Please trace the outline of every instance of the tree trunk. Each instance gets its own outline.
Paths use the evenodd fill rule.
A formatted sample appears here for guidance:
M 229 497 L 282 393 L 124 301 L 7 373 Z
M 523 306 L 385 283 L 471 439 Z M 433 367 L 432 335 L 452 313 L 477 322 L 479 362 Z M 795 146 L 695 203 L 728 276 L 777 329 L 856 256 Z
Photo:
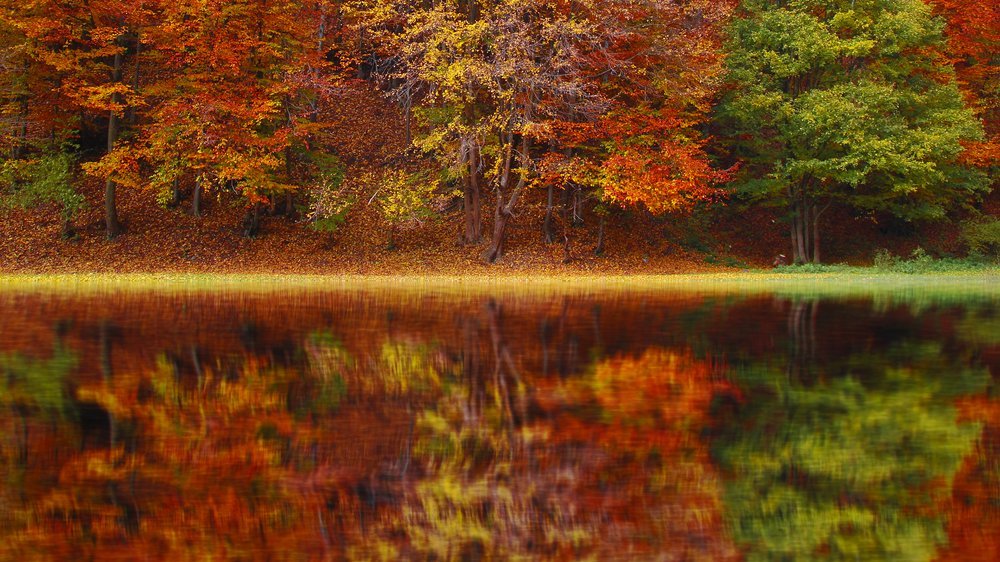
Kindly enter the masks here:
M 250 210 L 244 220 L 244 236 L 250 238 L 254 238 L 258 236 L 260 232 L 260 223 L 261 205 L 259 202 L 255 202 Z
M 563 191 L 562 217 L 563 229 L 563 234 L 564 256 L 563 263 L 567 264 L 572 261 L 571 250 L 571 240 L 570 233 L 571 221 L 569 215 L 569 211 L 571 195 L 570 191 L 567 186 Z
M 594 256 L 600 256 L 604 254 L 605 248 L 605 228 L 606 218 L 602 213 L 599 220 L 598 239 L 594 251 Z
M 105 202 L 106 234 L 109 241 L 116 238 L 122 233 L 116 206 L 116 186 L 112 179 L 108 177 L 105 188 Z M 120 120 L 115 110 L 110 110 L 109 115 L 109 121 L 107 131 L 107 149 L 109 153 L 113 150 L 118 138 L 120 130 Z M 122 76 L 123 56 L 120 50 L 115 52 L 111 80 L 114 85 L 121 82 Z M 122 103 L 121 93 L 114 93 L 111 99 L 115 105 Z M 115 43 L 120 46 L 121 39 Z
M 495 219 L 493 235 L 490 246 L 484 254 L 484 260 L 488 263 L 494 263 L 502 257 L 506 239 L 507 227 L 513 216 L 513 211 L 527 182 L 527 161 L 530 144 L 527 137 L 523 136 L 521 140 L 521 151 L 520 156 L 522 167 L 517 184 L 510 193 L 509 198 L 505 199 L 504 189 L 509 183 L 513 157 L 511 153 L 513 141 L 512 137 L 508 139 L 508 148 L 502 177 L 497 196 Z
M 394 251 L 397 249 L 396 240 L 396 224 L 394 223 L 390 225 L 388 236 L 388 240 L 386 250 L 390 251 Z
M 168 208 L 174 208 L 178 206 L 181 202 L 181 198 L 180 185 L 179 178 L 175 178 L 172 183 L 171 189 L 172 193 L 171 200 L 167 203 Z
M 13 145 L 11 151 L 11 159 L 19 159 L 23 155 L 27 144 L 28 122 L 30 95 L 26 91 L 19 94 L 19 103 L 17 135 L 17 140 Z M 27 62 L 24 66 L 24 73 L 26 77 L 30 67 Z
M 481 208 L 481 188 L 479 180 L 479 161 L 480 155 L 478 145 L 473 141 L 467 150 L 467 168 L 465 182 L 465 190 L 463 203 L 465 224 L 464 244 L 477 244 L 482 241 Z
M 62 231 L 61 235 L 63 239 L 68 240 L 74 238 L 76 235 L 76 231 L 71 220 L 66 217 L 63 221 Z
M 815 204 L 812 206 L 812 239 L 813 243 L 812 254 L 812 260 L 814 264 L 819 264 L 821 260 L 820 253 L 819 218 L 819 213 Z
M 192 197 L 192 215 L 196 217 L 201 217 L 201 206 L 202 184 L 202 180 L 200 177 L 196 179 Z
M 804 206 L 801 189 L 797 189 L 794 194 L 793 209 L 793 213 L 794 263 L 797 265 L 808 263 L 808 249 L 805 230 L 806 228 L 806 218 L 804 215 Z
M 554 185 L 549 183 L 547 191 L 547 196 L 546 211 L 542 229 L 545 243 L 550 244 L 555 241 L 555 236 L 552 227 L 554 192 Z
M 582 215 L 582 199 L 581 201 L 582 191 L 579 186 L 576 186 L 573 193 L 573 202 L 572 223 L 574 227 L 579 227 L 583 225 L 584 221 Z
M 799 228 L 800 256 L 801 263 L 805 264 L 809 262 L 809 247 L 807 206 L 801 198 L 798 204 Z
M 789 204 L 789 235 L 791 246 L 791 264 L 798 264 L 799 250 L 797 232 L 797 213 L 795 193 L 791 185 L 786 188 L 786 194 Z
M 812 223 L 813 237 L 813 262 L 818 264 L 821 263 L 821 254 L 820 250 L 821 246 L 820 241 L 820 216 L 832 205 L 832 201 L 828 201 L 822 208 L 817 208 L 816 204 L 813 207 Z

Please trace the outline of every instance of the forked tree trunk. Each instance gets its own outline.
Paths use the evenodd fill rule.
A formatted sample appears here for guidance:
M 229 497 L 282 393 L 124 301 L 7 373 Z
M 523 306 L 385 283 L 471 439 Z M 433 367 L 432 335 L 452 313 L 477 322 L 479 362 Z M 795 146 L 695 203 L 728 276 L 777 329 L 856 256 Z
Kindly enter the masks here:
M 483 255 L 485 262 L 493 264 L 503 256 L 507 233 L 507 228 L 513 216 L 513 211 L 519 200 L 527 181 L 527 161 L 530 142 L 525 135 L 521 140 L 521 151 L 519 157 L 522 167 L 517 183 L 508 196 L 504 190 L 509 184 L 513 158 L 513 139 L 511 134 L 508 139 L 506 155 L 496 202 L 494 228 L 490 246 Z

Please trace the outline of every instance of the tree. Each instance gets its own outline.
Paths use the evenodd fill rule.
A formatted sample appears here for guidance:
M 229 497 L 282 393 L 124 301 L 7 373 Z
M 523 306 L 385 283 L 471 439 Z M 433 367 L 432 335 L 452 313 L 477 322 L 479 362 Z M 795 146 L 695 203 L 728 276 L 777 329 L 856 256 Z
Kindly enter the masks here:
M 136 52 L 139 39 L 136 30 L 148 16 L 150 7 L 146 2 L 123 4 L 114 0 L 59 2 L 40 0 L 19 6 L 19 15 L 11 20 L 24 35 L 31 57 L 31 72 L 50 73 L 55 77 L 59 110 L 66 112 L 81 111 L 93 120 L 100 114 L 106 115 L 107 154 L 111 155 L 116 148 L 121 132 L 121 120 L 127 108 L 137 102 L 134 89 L 123 81 L 127 51 Z M 105 220 L 107 237 L 112 240 L 121 233 L 116 200 L 116 183 L 113 176 L 107 174 L 105 190 Z
M 77 114 L 82 107 L 74 96 L 82 94 L 74 89 L 63 88 L 73 69 L 82 70 L 92 56 L 73 51 L 72 47 L 83 48 L 69 40 L 76 27 L 62 28 L 66 21 L 53 19 L 65 14 L 57 10 L 49 11 L 44 3 L 18 4 L 0 2 L 0 120 L 3 124 L 0 134 L 0 209 L 29 208 L 54 202 L 60 208 L 65 238 L 73 234 L 72 221 L 83 206 L 83 197 L 73 188 L 78 156 L 72 141 L 81 122 Z M 49 51 L 57 42 L 66 43 L 67 47 L 59 47 L 61 59 Z
M 168 4 L 149 31 L 158 72 L 146 89 L 150 100 L 149 118 L 142 128 L 142 139 L 122 148 L 120 157 L 109 161 L 102 172 L 112 175 L 143 161 L 154 170 L 149 179 L 134 177 L 131 183 L 151 188 L 176 200 L 181 181 L 193 179 L 192 214 L 200 215 L 203 192 L 233 190 L 244 197 L 250 210 L 246 233 L 253 236 L 258 230 L 261 204 L 296 190 L 302 179 L 296 170 L 322 124 L 318 118 L 318 103 L 328 100 L 335 78 L 326 59 L 333 46 L 327 34 L 336 2 L 264 2 L 249 0 L 238 2 L 176 2 Z
M 400 84 L 395 90 L 409 118 L 413 106 L 419 102 L 415 116 L 428 132 L 413 141 L 417 147 L 437 160 L 462 187 L 464 224 L 462 242 L 476 245 L 482 238 L 481 185 L 484 168 L 483 147 L 491 131 L 484 124 L 491 105 L 488 100 L 490 72 L 488 54 L 483 48 L 490 39 L 488 24 L 482 19 L 485 2 L 478 0 L 448 0 L 441 2 L 429 3 L 361 1 L 358 12 L 363 34 L 368 32 L 380 46 L 380 54 L 387 60 L 380 71 L 384 79 Z
M 1000 6 L 995 2 L 988 0 L 930 0 L 935 12 L 944 18 L 948 61 L 954 65 L 959 86 L 971 106 L 983 123 L 986 135 L 984 142 L 968 144 L 964 157 L 968 163 L 982 167 L 996 166 L 1000 156 L 1000 86 L 1000 63 L 997 52 L 997 46 L 1000 42 Z
M 789 3 L 760 0 L 746 0 L 728 31 L 726 66 L 731 89 L 717 112 L 721 126 L 728 127 L 734 155 L 747 164 L 735 188 L 750 198 L 788 207 L 794 262 L 820 262 L 820 218 L 829 206 L 836 203 L 869 212 L 889 212 L 908 220 L 941 218 L 954 203 L 967 201 L 985 189 L 982 175 L 958 162 L 965 142 L 982 138 L 982 127 L 964 105 L 950 69 L 940 55 L 944 47 L 940 24 L 921 0 L 807 1 Z
M 413 105 L 421 131 L 414 144 L 426 153 L 436 155 L 464 186 L 465 243 L 477 243 L 481 235 L 480 192 L 486 182 L 494 189 L 495 205 L 492 240 L 482 257 L 492 263 L 503 255 L 507 229 L 525 189 L 537 183 L 539 156 L 547 148 L 557 155 L 575 150 L 574 144 L 558 136 L 569 128 L 562 124 L 610 124 L 649 97 L 655 98 L 653 111 L 687 116 L 706 96 L 694 93 L 712 82 L 714 57 L 705 55 L 712 42 L 711 30 L 727 10 L 722 5 L 695 0 L 681 5 L 658 1 L 637 3 L 624 1 L 544 2 L 533 0 L 488 1 L 369 4 L 366 14 L 381 43 L 386 77 L 408 113 Z M 609 133 L 593 126 L 599 138 L 616 138 L 619 159 L 608 160 L 604 184 L 619 186 L 624 166 L 628 172 L 650 164 L 654 169 L 643 178 L 655 177 L 660 190 L 644 198 L 657 208 L 656 197 L 668 198 L 694 184 L 698 192 L 711 176 L 696 135 L 666 129 L 684 120 L 667 118 L 656 132 L 668 138 L 635 142 L 624 138 L 623 127 Z M 622 146 L 643 146 L 657 156 L 636 155 Z M 664 187 L 662 179 L 683 181 Z M 549 168 L 545 181 L 555 181 Z
M 67 149 L 56 152 L 48 151 L 31 157 L 6 160 L 0 163 L 0 210 L 8 210 L 12 208 L 31 208 L 41 204 L 54 203 L 60 207 L 63 226 L 62 233 L 63 237 L 71 237 L 74 233 L 73 221 L 84 206 L 83 197 L 72 186 L 76 161 L 74 155 Z

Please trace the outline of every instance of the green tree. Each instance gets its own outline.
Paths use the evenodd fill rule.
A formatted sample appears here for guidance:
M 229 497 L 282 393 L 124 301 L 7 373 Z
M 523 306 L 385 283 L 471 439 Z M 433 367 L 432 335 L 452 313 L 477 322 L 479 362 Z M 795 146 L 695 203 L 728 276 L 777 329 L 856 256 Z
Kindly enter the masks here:
M 942 26 L 922 0 L 745 0 L 740 16 L 729 27 L 726 64 L 732 89 L 719 108 L 719 123 L 728 129 L 736 155 L 747 163 L 737 189 L 749 197 L 789 208 L 793 256 L 797 263 L 820 262 L 820 217 L 833 202 L 868 212 L 886 211 L 909 220 L 941 218 L 950 206 L 988 188 L 981 174 L 959 164 L 962 142 L 982 138 L 982 126 L 964 105 L 951 68 L 940 54 L 943 49 Z
M 46 204 L 54 203 L 60 207 L 63 224 L 62 235 L 67 238 L 74 235 L 73 221 L 84 206 L 84 197 L 72 187 L 73 172 L 76 162 L 76 156 L 67 149 L 59 151 L 46 151 L 33 158 L 20 158 L 0 161 L 0 211 L 18 208 L 27 209 Z

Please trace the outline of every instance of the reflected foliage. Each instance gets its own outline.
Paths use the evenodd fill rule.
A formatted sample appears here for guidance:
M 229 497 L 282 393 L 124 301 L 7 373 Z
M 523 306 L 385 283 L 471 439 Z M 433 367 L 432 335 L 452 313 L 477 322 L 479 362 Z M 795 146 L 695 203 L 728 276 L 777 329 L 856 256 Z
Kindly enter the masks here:
M 946 544 L 945 521 L 937 506 L 947 501 L 956 471 L 973 449 L 981 426 L 961 421 L 953 399 L 983 392 L 989 376 L 984 369 L 969 368 L 949 359 L 938 344 L 900 346 L 875 353 L 850 356 L 839 365 L 818 368 L 807 381 L 772 363 L 752 364 L 736 369 L 732 375 L 744 394 L 719 422 L 723 424 L 715 446 L 716 458 L 731 475 L 724 498 L 736 541 L 749 545 L 748 559 L 829 560 L 855 559 L 934 560 L 938 548 Z
M 47 560 L 75 559 L 642 560 L 840 559 L 973 560 L 996 543 L 988 529 L 997 529 L 997 351 L 979 324 L 993 322 L 990 306 L 910 309 L 849 302 L 647 297 L 410 301 L 380 294 L 286 302 L 269 296 L 225 298 L 165 297 L 0 303 L 8 323 L 0 332 L 0 506 L 0 558 Z

